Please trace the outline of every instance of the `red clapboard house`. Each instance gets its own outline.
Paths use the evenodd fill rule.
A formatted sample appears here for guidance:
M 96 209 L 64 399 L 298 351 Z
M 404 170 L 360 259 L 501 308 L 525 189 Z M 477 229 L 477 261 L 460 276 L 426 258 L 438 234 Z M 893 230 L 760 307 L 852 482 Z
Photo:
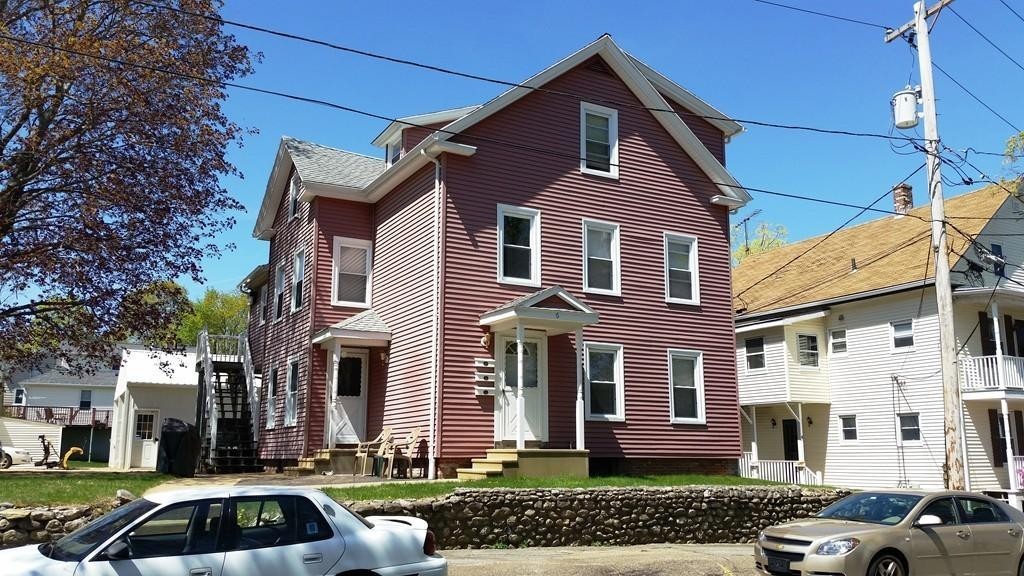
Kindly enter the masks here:
M 730 279 L 729 212 L 750 199 L 724 167 L 724 144 L 742 128 L 680 86 L 623 51 L 606 35 L 534 76 L 510 90 L 483 105 L 408 117 L 390 124 L 373 142 L 384 150 L 384 160 L 288 138 L 281 141 L 253 233 L 270 244 L 270 258 L 242 283 L 253 299 L 249 338 L 255 370 L 263 376 L 258 413 L 259 453 L 264 462 L 292 462 L 326 448 L 349 448 L 389 427 L 399 437 L 419 428 L 417 453 L 432 475 L 450 476 L 491 451 L 490 460 L 520 463 L 519 473 L 607 471 L 611 472 L 730 471 L 741 452 Z

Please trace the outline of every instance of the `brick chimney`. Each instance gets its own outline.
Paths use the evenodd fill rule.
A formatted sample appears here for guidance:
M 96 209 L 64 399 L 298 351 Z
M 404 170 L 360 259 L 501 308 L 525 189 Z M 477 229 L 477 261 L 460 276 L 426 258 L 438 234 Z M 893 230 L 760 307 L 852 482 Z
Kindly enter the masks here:
M 902 215 L 908 214 L 913 206 L 913 199 L 912 186 L 906 183 L 902 183 L 893 188 L 893 194 L 894 210 L 897 214 Z

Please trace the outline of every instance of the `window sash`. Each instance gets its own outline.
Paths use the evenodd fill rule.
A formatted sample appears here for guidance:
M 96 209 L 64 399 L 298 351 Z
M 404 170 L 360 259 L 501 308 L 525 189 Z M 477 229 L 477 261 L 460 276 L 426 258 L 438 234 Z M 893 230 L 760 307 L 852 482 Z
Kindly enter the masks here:
M 704 423 L 706 419 L 706 409 L 704 405 L 704 394 L 702 354 L 696 351 L 676 350 L 669 350 L 669 376 L 671 397 L 670 410 L 670 421 L 674 423 Z
M 587 418 L 595 420 L 624 420 L 624 409 L 623 402 L 624 390 L 622 356 L 622 347 L 614 344 L 585 343 L 586 368 L 584 373 L 587 393 Z
M 288 214 L 289 219 L 294 218 L 298 213 L 298 195 L 299 197 L 298 188 L 298 179 L 297 175 L 294 175 L 289 179 Z
M 581 102 L 580 123 L 580 172 L 615 178 L 618 178 L 618 115 L 617 110 L 584 102 Z
M 14 391 L 14 396 L 13 403 L 16 405 L 24 405 L 26 400 L 26 393 L 24 388 L 15 388 Z
M 893 339 L 892 342 L 894 348 L 912 348 L 914 345 L 914 329 L 912 320 L 891 323 Z
M 810 367 L 819 367 L 819 354 L 817 336 L 804 334 L 797 334 L 798 344 L 798 362 L 801 366 Z
M 920 429 L 919 416 L 916 412 L 911 414 L 898 414 L 899 421 L 901 441 L 907 442 L 916 441 L 920 441 Z
M 285 278 L 285 270 L 284 265 L 279 265 L 276 270 L 275 281 L 275 315 L 274 319 L 277 320 L 283 316 L 284 310 Z
M 366 307 L 370 305 L 370 279 L 372 267 L 372 244 L 367 241 L 335 237 L 334 268 L 334 305 Z
M 92 390 L 80 390 L 80 396 L 79 409 L 91 409 L 92 401 Z
M 276 409 L 277 381 L 279 374 L 277 367 L 270 369 L 270 380 L 268 388 L 266 415 L 266 428 L 271 429 L 275 427 L 276 423 Z
M 540 212 L 532 209 L 509 206 L 498 204 L 498 253 L 497 282 L 535 286 L 540 284 Z
M 839 354 L 847 352 L 847 337 L 845 328 L 830 331 L 831 339 L 831 352 L 834 354 Z
M 619 242 L 619 225 L 590 221 L 584 221 L 584 273 L 584 291 L 614 294 L 618 294 L 620 290 L 620 265 Z
M 748 370 L 755 370 L 766 368 L 764 342 L 764 337 L 745 339 L 746 361 Z
M 292 297 L 291 310 L 295 311 L 301 308 L 303 304 L 303 283 L 305 268 L 305 252 L 299 252 L 294 259 L 293 266 L 292 289 Z
M 688 304 L 699 304 L 699 293 L 697 273 L 697 238 L 666 233 L 664 250 L 665 266 L 666 301 Z
M 856 416 L 840 416 L 841 427 L 842 440 L 857 440 L 857 429 Z
M 287 381 L 285 420 L 285 426 L 295 425 L 297 417 L 297 392 L 299 373 L 299 365 L 297 361 L 289 362 L 289 371 Z

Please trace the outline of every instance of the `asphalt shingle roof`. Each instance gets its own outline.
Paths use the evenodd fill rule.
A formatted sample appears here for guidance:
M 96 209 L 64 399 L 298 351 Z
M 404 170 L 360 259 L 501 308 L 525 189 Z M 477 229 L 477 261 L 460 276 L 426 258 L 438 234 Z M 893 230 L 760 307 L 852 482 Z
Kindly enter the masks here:
M 365 187 L 385 170 L 384 160 L 325 146 L 311 142 L 299 140 L 289 137 L 282 137 L 283 142 L 293 162 L 301 180 L 305 182 L 313 182 L 361 189 Z
M 821 236 L 786 245 L 762 254 L 746 257 L 733 272 L 734 309 L 741 318 L 745 314 L 757 314 L 918 282 L 934 278 L 934 264 L 931 260 L 930 207 L 925 205 L 913 209 L 906 217 L 887 216 L 841 230 L 822 242 Z M 1009 197 L 1000 187 L 991 186 L 945 200 L 946 218 L 965 234 L 976 236 Z M 956 230 L 948 228 L 949 265 L 955 265 L 968 248 L 968 241 Z M 780 267 L 799 256 L 796 260 L 779 271 Z M 818 242 L 822 243 L 800 256 Z
M 372 332 L 390 332 L 390 328 L 382 321 L 373 309 L 370 309 L 359 313 L 352 317 L 338 323 L 333 326 L 333 328 Z

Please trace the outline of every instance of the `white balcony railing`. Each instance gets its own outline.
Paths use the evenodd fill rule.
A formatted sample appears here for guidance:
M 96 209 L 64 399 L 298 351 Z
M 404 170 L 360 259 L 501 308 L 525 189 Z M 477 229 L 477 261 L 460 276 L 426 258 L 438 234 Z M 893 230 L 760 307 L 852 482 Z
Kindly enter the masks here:
M 823 475 L 806 467 L 803 463 L 789 460 L 754 460 L 750 452 L 745 452 L 738 462 L 739 476 L 747 478 L 754 478 L 787 484 L 814 485 L 823 485 Z
M 1013 456 L 1013 472 L 1017 480 L 1016 487 L 1019 489 L 1024 486 L 1024 456 Z
M 1000 379 L 998 361 L 998 356 L 981 356 L 964 358 L 960 359 L 962 374 L 962 388 L 966 391 L 975 391 L 1013 389 L 1024 389 L 1024 358 L 1004 355 L 1002 359 L 1002 383 Z

